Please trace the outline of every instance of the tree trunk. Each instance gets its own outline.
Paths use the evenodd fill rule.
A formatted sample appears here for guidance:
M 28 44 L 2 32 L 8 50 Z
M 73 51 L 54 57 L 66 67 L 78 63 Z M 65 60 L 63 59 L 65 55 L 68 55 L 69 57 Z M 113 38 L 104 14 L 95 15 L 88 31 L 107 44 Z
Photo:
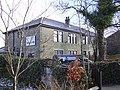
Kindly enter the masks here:
M 98 61 L 97 60 L 98 52 L 96 51 L 98 51 L 97 47 L 97 43 L 96 41 L 95 46 L 93 46 L 93 49 L 94 53 L 93 51 L 94 58 L 94 62 Z
M 13 83 L 13 90 L 16 90 L 17 88 L 17 77 L 15 75 L 14 77 L 13 80 L 14 78 Z
M 98 44 L 97 42 L 98 46 L 98 61 L 103 61 L 105 58 L 105 50 L 104 37 L 104 30 L 97 30 L 97 36 Z

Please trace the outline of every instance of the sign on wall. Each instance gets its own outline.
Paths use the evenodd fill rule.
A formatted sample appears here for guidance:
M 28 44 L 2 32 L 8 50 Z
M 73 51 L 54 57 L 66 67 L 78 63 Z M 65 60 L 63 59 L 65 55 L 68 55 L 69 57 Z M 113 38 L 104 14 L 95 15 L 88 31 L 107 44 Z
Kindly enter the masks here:
M 30 36 L 26 37 L 26 46 L 30 46 L 35 45 L 35 36 Z

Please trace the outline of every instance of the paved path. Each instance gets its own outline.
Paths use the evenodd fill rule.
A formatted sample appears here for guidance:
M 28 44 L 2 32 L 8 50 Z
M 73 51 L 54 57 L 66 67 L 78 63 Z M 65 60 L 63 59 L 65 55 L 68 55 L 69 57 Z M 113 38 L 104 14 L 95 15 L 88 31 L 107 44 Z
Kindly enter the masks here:
M 115 85 L 113 86 L 103 86 L 102 90 L 120 90 L 120 85 Z

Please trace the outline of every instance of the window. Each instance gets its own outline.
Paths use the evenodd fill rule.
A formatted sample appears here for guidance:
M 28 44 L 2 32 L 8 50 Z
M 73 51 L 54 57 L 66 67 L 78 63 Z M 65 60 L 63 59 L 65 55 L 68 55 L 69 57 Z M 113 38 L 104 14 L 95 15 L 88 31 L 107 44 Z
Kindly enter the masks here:
M 53 38 L 54 36 L 54 42 L 55 42 L 59 41 L 57 40 L 58 38 L 58 34 L 57 36 L 58 32 L 59 31 L 54 31 Z
M 63 42 L 63 32 L 60 32 L 59 30 L 58 35 L 58 42 Z
M 57 55 L 63 55 L 63 50 L 54 50 L 54 54 Z
M 83 35 L 82 38 L 82 44 L 88 44 L 88 36 Z
M 30 36 L 26 37 L 26 46 L 30 46 L 35 45 L 35 36 Z
M 86 36 L 86 44 L 88 44 L 88 36 Z
M 71 34 L 68 34 L 68 43 L 71 43 Z
M 70 55 L 76 55 L 77 53 L 77 51 L 71 50 L 69 52 Z
M 75 44 L 77 44 L 77 38 L 76 34 L 68 33 L 68 43 Z
M 17 56 L 19 57 L 20 56 L 20 52 L 17 52 Z M 24 57 L 24 53 L 21 53 L 21 57 L 23 58 Z
M 54 36 L 54 42 L 63 42 L 63 32 L 59 31 L 54 31 L 53 38 Z
M 86 43 L 85 36 L 82 36 L 82 44 L 85 44 Z
M 77 55 L 77 51 L 74 51 L 74 54 Z
M 85 55 L 87 55 L 87 51 L 83 51 L 83 55 L 87 56 Z
M 28 53 L 28 58 L 34 58 L 34 53 Z
M 77 37 L 75 33 L 74 36 L 74 44 L 77 44 Z

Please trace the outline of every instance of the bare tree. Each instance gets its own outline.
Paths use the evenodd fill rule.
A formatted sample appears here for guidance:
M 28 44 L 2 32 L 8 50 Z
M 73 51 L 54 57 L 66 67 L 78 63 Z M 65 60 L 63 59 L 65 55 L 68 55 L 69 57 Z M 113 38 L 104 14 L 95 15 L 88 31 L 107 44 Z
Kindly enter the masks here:
M 13 17 L 16 15 L 14 15 L 17 11 L 17 10 L 21 4 L 22 0 L 20 0 L 16 3 L 15 4 L 15 0 L 12 0 L 11 3 L 12 3 L 11 6 L 9 4 L 7 0 L 5 0 L 5 4 L 7 7 L 7 11 L 3 6 L 3 4 L 1 0 L 0 1 L 0 17 L 5 30 L 5 45 L 7 52 L 8 53 L 4 56 L 7 63 L 6 66 L 9 73 L 13 79 L 13 90 L 16 90 L 19 76 L 34 64 L 37 60 L 32 60 L 28 62 L 26 66 L 23 66 L 24 62 L 25 62 L 25 58 L 22 57 L 23 45 L 25 35 L 24 32 L 26 28 L 25 24 L 26 22 L 27 17 L 31 11 L 30 11 L 32 7 L 33 3 L 33 0 L 27 0 L 26 10 L 25 11 L 24 15 L 22 19 L 22 24 L 21 26 L 17 26 L 19 25 L 19 21 L 15 20 L 17 19 Z M 10 35 L 9 37 L 10 32 L 9 30 L 11 25 L 13 24 L 16 28 L 15 29 L 20 33 L 20 37 L 19 41 L 20 51 L 18 59 L 16 61 L 14 54 L 13 56 L 14 52 L 12 52 L 11 47 L 9 43 L 10 41 L 9 42 Z M 49 8 L 44 9 L 46 10 L 41 13 L 40 13 L 39 17 L 40 16 L 46 12 L 48 10 L 52 3 L 47 7 Z M 0 30 L 3 34 L 4 31 L 0 29 Z M 39 29 L 40 24 L 38 27 Z M 41 21 L 42 23 L 42 20 Z

